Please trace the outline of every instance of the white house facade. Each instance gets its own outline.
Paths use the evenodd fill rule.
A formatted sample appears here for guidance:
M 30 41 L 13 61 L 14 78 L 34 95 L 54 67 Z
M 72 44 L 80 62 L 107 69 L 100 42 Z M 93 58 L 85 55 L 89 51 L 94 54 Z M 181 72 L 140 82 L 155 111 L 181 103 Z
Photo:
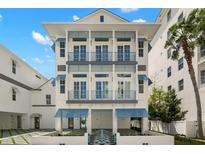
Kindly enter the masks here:
M 53 80 L 49 80 L 40 74 L 25 62 L 14 54 L 8 49 L 2 45 L 0 45 L 0 129 L 49 129 L 54 128 L 55 122 L 54 124 L 55 105 L 55 101 L 54 88 L 51 82 Z
M 61 131 L 68 128 L 73 129 L 87 128 L 87 133 L 92 134 L 92 130 L 99 129 L 107 129 L 111 130 L 113 134 L 117 133 L 120 129 L 131 129 L 131 119 L 136 118 L 140 125 L 141 134 L 148 130 L 147 112 L 148 84 L 147 76 L 148 72 L 147 68 L 148 58 L 149 42 L 153 37 L 160 24 L 142 23 L 131 23 L 124 19 L 104 9 L 100 9 L 77 21 L 69 23 L 52 22 L 43 24 L 51 39 L 55 42 L 53 47 L 56 54 L 56 79 L 55 100 L 56 104 L 55 125 L 56 130 Z M 85 126 L 82 121 L 86 121 Z
M 151 43 L 152 48 L 148 55 L 148 67 L 149 77 L 153 83 L 149 89 L 149 93 L 154 85 L 166 91 L 170 89 L 175 89 L 179 98 L 182 98 L 182 109 L 188 111 L 185 118 L 187 118 L 184 122 L 186 127 L 181 127 L 177 133 L 188 135 L 186 136 L 197 136 L 197 111 L 195 101 L 195 96 L 192 83 L 188 72 L 188 68 L 185 60 L 183 57 L 184 55 L 180 51 L 179 59 L 174 62 L 171 58 L 171 50 L 164 48 L 165 43 L 169 35 L 168 29 L 175 23 L 180 21 L 183 17 L 187 17 L 192 10 L 193 9 L 186 9 L 180 8 L 180 9 L 175 8 L 171 9 L 162 9 L 155 23 L 162 23 L 159 29 L 155 35 Z M 205 63 L 204 59 L 205 55 L 205 47 L 201 46 L 196 48 L 195 55 L 193 58 L 193 65 L 194 67 L 201 98 L 202 110 L 203 124 L 205 124 L 205 87 Z

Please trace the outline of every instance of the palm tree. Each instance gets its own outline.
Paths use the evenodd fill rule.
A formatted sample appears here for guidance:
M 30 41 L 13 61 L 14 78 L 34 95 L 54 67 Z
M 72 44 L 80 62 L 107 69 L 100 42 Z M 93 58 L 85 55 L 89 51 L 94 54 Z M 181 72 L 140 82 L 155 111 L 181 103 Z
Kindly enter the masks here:
M 196 102 L 197 112 L 198 132 L 199 138 L 203 138 L 202 116 L 201 105 L 201 103 L 199 91 L 196 79 L 195 73 L 192 62 L 192 59 L 194 56 L 195 47 L 200 46 L 205 44 L 205 10 L 204 8 L 202 9 L 195 9 L 189 14 L 187 18 L 183 18 L 180 23 L 178 22 L 169 28 L 169 32 L 170 34 L 167 41 L 166 40 L 165 48 L 170 48 L 172 52 L 172 58 L 173 60 L 177 60 L 179 56 L 179 52 L 183 52 L 183 54 L 188 66 L 188 69 L 193 86 L 194 89 Z

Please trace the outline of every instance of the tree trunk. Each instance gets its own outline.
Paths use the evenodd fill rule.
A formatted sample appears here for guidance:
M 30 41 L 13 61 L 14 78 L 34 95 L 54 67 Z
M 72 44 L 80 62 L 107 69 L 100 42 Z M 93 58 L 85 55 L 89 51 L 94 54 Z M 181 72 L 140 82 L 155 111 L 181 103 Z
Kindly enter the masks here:
M 192 55 L 189 48 L 188 49 L 188 45 L 186 41 L 183 41 L 182 44 L 182 48 L 183 48 L 186 61 L 187 61 L 188 69 L 190 76 L 194 89 L 196 102 L 197 110 L 197 114 L 198 130 L 199 138 L 203 139 L 203 133 L 202 118 L 202 114 L 201 103 L 199 91 L 196 80 L 196 78 L 192 62 Z

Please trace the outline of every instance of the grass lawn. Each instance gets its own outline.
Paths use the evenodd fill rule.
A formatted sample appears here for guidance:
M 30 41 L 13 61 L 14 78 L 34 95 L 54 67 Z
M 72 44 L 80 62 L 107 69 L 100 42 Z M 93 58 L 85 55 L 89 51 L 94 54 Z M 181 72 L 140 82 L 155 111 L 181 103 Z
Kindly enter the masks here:
M 178 145 L 205 145 L 205 140 L 200 140 L 191 138 L 183 137 L 175 136 L 174 138 L 176 139 L 174 141 L 176 142 L 173 144 Z

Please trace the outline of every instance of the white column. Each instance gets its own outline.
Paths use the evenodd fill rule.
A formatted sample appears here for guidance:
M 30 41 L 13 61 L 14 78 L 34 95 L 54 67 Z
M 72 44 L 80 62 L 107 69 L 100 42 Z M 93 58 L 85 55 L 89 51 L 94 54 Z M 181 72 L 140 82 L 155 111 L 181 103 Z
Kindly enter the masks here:
M 117 128 L 118 130 L 117 125 L 117 117 L 115 108 L 113 108 L 113 134 L 117 133 Z
M 141 125 L 142 123 L 142 128 L 141 133 L 144 133 L 148 131 L 148 118 L 146 117 L 144 118 L 142 118 Z
M 87 133 L 91 134 L 92 132 L 92 115 L 91 111 L 93 110 L 89 109 L 88 111 L 87 124 L 86 122 L 87 129 Z
M 113 95 L 112 99 L 115 100 L 115 92 L 116 87 L 115 83 L 116 85 L 115 76 L 115 64 L 113 64 L 112 67 L 112 97 Z M 113 55 L 112 60 L 113 61 L 115 61 L 115 51 L 116 53 L 115 48 L 115 30 L 113 30 L 112 33 L 112 45 L 113 49 L 112 54 L 113 52 L 112 57 Z
M 55 126 L 56 132 L 57 130 L 60 134 L 62 131 L 62 120 L 63 122 L 62 118 L 58 117 L 59 118 L 55 118 Z
M 69 86 L 68 81 L 69 81 L 68 78 L 68 73 L 69 65 L 66 66 L 67 70 L 66 68 L 66 72 L 65 75 L 66 73 L 65 84 L 65 97 L 66 99 L 64 100 L 68 100 L 69 96 L 68 95 L 68 84 Z M 67 62 L 68 60 L 68 32 L 66 29 L 66 36 L 65 40 L 66 38 L 65 43 L 65 58 Z
M 135 71 L 136 76 L 135 80 L 136 78 L 136 85 L 135 83 L 136 89 L 136 100 L 140 99 L 138 97 L 138 86 L 139 88 L 138 84 L 139 86 L 138 81 L 138 64 L 136 64 L 136 71 L 135 69 L 136 73 Z M 138 63 L 138 32 L 137 30 L 136 30 L 135 34 L 136 32 L 135 42 L 136 50 L 135 48 L 136 52 L 135 50 L 136 54 L 136 60 Z
M 92 78 L 91 73 L 91 64 L 87 65 L 89 66 L 88 77 L 88 97 L 90 101 L 91 99 L 91 94 L 92 90 L 91 92 L 92 88 L 91 89 L 92 85 L 91 87 L 92 84 L 91 81 L 92 83 L 91 78 Z M 89 30 L 88 46 L 89 57 L 89 61 L 91 61 L 91 55 L 92 57 L 91 52 L 91 47 L 92 49 L 91 44 L 91 30 Z

